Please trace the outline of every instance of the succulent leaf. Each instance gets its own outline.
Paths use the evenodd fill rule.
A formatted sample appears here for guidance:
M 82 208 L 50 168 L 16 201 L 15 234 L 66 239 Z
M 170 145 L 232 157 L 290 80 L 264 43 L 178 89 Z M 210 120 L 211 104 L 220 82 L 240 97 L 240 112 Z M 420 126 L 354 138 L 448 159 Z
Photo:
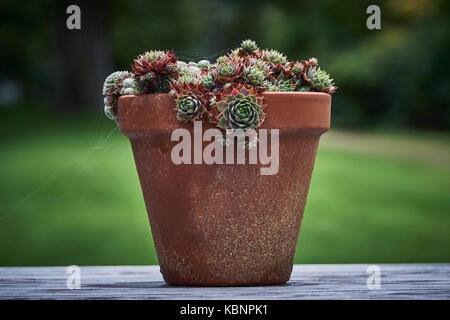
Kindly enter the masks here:
M 295 91 L 297 85 L 293 80 L 292 78 L 286 78 L 284 73 L 282 71 L 277 78 L 271 81 L 265 82 L 265 86 L 266 86 L 268 91 L 278 91 L 282 92 L 289 91 Z
M 211 65 L 209 60 L 200 60 L 197 64 L 198 67 L 200 68 L 204 68 L 208 69 L 210 66 Z
M 207 75 L 203 77 L 203 82 L 202 80 L 203 85 L 206 89 L 210 89 L 214 88 L 215 84 L 215 79 L 213 74 L 212 73 L 208 73 Z
M 287 62 L 287 57 L 285 56 L 281 53 L 276 50 L 263 50 L 262 55 L 262 59 L 266 61 L 268 63 L 276 65 L 277 64 L 285 65 Z
M 213 73 L 216 82 L 221 84 L 230 83 L 236 82 L 242 75 L 243 65 L 239 59 L 228 59 L 224 61 L 217 64 Z
M 131 77 L 131 73 L 130 73 L 126 71 L 116 71 L 118 72 L 114 72 L 107 77 L 104 82 L 102 91 L 103 95 L 119 95 L 122 87 L 122 83 L 125 78 Z
M 113 108 L 106 105 L 104 107 L 104 112 L 107 118 L 111 120 L 118 121 L 118 117 L 114 111 Z
M 178 97 L 176 103 L 178 112 L 177 115 L 177 119 L 181 121 L 186 122 L 193 121 L 200 118 L 204 110 L 203 102 L 196 96 L 192 94 L 186 94 Z
M 243 80 L 247 83 L 254 86 L 262 86 L 264 82 L 265 78 L 265 73 L 255 65 L 256 66 L 249 66 L 244 68 L 243 75 Z
M 166 76 L 161 76 L 163 77 L 159 77 L 159 79 L 154 82 L 154 85 L 156 92 L 163 93 L 168 93 L 170 90 L 170 78 Z
M 303 92 L 309 92 L 311 88 L 312 87 L 306 86 L 301 86 L 297 88 L 296 91 Z
M 140 76 L 144 75 L 150 72 L 153 72 L 157 74 L 171 74 L 177 72 L 177 59 L 172 51 L 150 51 L 138 56 L 134 61 L 134 65 L 132 67 L 132 72 L 137 75 Z
M 255 41 L 248 39 L 241 42 L 241 49 L 244 54 L 251 54 L 257 50 L 258 49 L 259 49 Z
M 142 83 L 138 80 L 134 78 L 127 78 L 123 80 L 122 84 L 122 88 L 120 92 L 121 95 L 135 95 L 140 94 L 144 92 L 144 87 Z
M 320 69 L 320 67 L 309 67 L 308 71 L 306 76 L 311 87 L 319 91 L 326 91 L 330 90 L 333 85 L 333 79 L 330 78 L 329 74 L 325 71 Z
M 218 126 L 223 129 L 239 129 L 246 130 L 256 128 L 260 126 L 264 119 L 264 114 L 262 110 L 262 100 L 258 98 L 254 92 L 250 92 L 244 87 L 239 88 L 234 88 L 229 95 L 227 95 L 224 99 L 217 103 L 217 107 L 219 111 L 222 110 L 219 119 Z
M 294 76 L 300 77 L 303 71 L 303 64 L 299 62 L 295 62 L 292 66 L 291 68 L 291 72 L 292 72 Z

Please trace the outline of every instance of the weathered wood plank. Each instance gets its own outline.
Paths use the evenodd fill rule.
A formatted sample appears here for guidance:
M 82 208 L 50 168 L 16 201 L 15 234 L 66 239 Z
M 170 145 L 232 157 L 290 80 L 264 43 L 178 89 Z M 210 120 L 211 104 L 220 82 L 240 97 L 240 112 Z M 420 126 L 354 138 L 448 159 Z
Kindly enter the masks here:
M 67 275 L 65 267 L 22 267 L 0 268 L 0 299 L 227 299 L 392 299 L 450 299 L 450 264 L 380 264 L 381 274 L 381 289 L 367 289 L 367 265 L 359 264 L 344 264 L 342 265 L 295 265 L 290 281 L 286 285 L 255 287 L 212 287 L 208 288 L 194 287 L 170 287 L 165 284 L 160 274 L 158 266 L 127 266 L 81 267 L 81 289 L 69 290 L 66 286 Z

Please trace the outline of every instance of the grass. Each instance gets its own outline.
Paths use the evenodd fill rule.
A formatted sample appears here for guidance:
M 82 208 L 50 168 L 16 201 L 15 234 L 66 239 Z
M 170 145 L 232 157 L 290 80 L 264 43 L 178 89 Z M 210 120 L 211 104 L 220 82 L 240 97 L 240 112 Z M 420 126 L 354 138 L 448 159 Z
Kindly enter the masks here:
M 99 117 L 73 121 L 68 119 L 33 121 L 23 118 L 3 122 L 1 130 L 0 151 L 1 180 L 0 189 L 0 239 L 2 246 L 0 253 L 0 266 L 30 265 L 109 265 L 156 264 L 157 260 L 145 208 L 129 143 L 114 127 L 112 123 Z M 437 139 L 430 135 L 417 133 L 411 136 L 402 136 L 397 149 L 389 134 L 365 133 L 366 141 L 356 133 L 330 133 L 322 139 L 317 158 L 296 255 L 296 263 L 371 263 L 394 262 L 450 262 L 450 169 L 445 161 L 427 161 L 426 157 L 411 157 L 411 149 L 403 154 L 398 151 L 405 141 L 411 145 L 420 140 L 416 152 L 421 154 L 420 146 L 434 146 L 436 153 L 430 154 L 446 158 L 449 154 L 448 137 Z M 360 147 L 348 140 L 349 136 L 358 138 Z M 382 149 L 383 142 L 388 140 L 390 148 Z M 370 148 L 374 140 L 376 147 Z

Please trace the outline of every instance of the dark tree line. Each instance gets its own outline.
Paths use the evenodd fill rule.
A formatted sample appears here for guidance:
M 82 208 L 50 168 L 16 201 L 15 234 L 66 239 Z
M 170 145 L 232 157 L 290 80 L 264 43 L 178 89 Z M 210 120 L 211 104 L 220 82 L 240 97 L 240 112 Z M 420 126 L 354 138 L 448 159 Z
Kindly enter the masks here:
M 175 1 L 104 0 L 100 1 L 11 1 L 0 3 L 0 58 L 0 81 L 13 80 L 22 85 L 24 105 L 41 100 L 58 110 L 68 111 L 89 110 L 102 110 L 101 85 L 107 74 L 117 69 L 128 69 L 135 55 L 149 49 L 174 49 L 182 60 L 213 59 L 238 44 L 244 38 L 253 38 L 263 47 L 279 48 L 292 59 L 304 59 L 314 55 L 333 76 L 340 89 L 333 99 L 333 120 L 343 126 L 364 125 L 396 125 L 441 129 L 450 129 L 450 68 L 448 60 L 450 53 L 450 3 L 444 0 L 402 0 L 381 2 L 382 30 L 367 30 L 366 25 L 366 8 L 372 1 L 235 1 L 203 0 Z M 67 30 L 66 25 L 66 9 L 72 3 L 81 7 L 82 30 Z

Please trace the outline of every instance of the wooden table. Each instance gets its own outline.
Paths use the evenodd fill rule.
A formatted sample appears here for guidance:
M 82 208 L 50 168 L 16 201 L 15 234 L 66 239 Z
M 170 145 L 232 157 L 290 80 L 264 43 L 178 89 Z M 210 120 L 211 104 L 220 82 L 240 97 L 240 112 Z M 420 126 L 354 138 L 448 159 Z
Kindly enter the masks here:
M 339 265 L 295 265 L 290 282 L 284 285 L 252 287 L 168 287 L 162 279 L 158 266 L 97 266 L 81 267 L 80 289 L 67 289 L 67 267 L 0 267 L 0 299 L 222 299 L 228 300 L 237 299 L 411 299 L 450 299 L 450 264 L 380 264 L 380 289 L 367 289 L 367 279 L 372 273 L 367 273 L 368 265 L 358 264 L 343 264 Z

